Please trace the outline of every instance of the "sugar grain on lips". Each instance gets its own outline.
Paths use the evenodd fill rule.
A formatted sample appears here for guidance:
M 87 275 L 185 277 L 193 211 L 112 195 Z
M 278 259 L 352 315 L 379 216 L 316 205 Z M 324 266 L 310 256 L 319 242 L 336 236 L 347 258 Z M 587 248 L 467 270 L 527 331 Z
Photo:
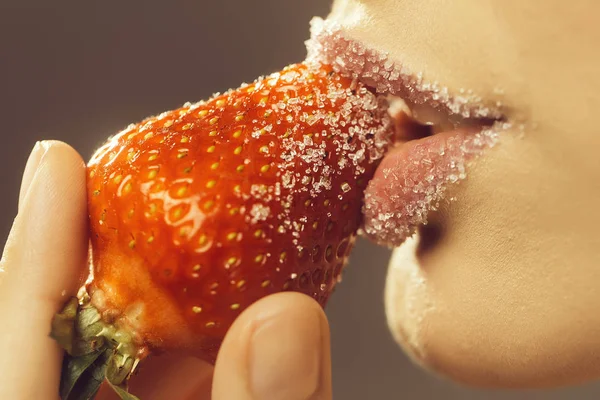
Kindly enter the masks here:
M 399 63 L 389 58 L 386 53 L 366 47 L 362 44 L 350 39 L 343 30 L 336 22 L 315 17 L 311 22 L 311 37 L 306 43 L 308 54 L 308 60 L 331 64 L 336 71 L 355 77 L 373 87 L 380 93 L 390 93 L 401 97 L 405 100 L 417 104 L 426 103 L 431 106 L 445 109 L 450 113 L 460 115 L 464 118 L 488 118 L 493 119 L 501 116 L 500 110 L 491 108 L 480 103 L 480 98 L 468 91 L 463 91 L 458 95 L 451 96 L 447 88 L 435 83 L 425 81 L 420 73 L 415 73 Z
M 396 164 L 384 161 L 374 179 L 366 190 L 363 211 L 365 221 L 362 233 L 382 245 L 398 246 L 415 231 L 416 226 L 427 223 L 428 212 L 437 209 L 449 186 L 457 183 L 466 177 L 467 164 L 482 152 L 496 143 L 499 131 L 508 129 L 511 124 L 498 122 L 491 127 L 476 133 L 467 134 L 457 131 L 456 135 L 430 141 L 426 144 L 413 144 L 403 159 Z M 452 97 L 446 88 L 424 81 L 421 74 L 413 74 L 402 65 L 389 58 L 387 54 L 367 47 L 349 37 L 335 21 L 316 18 L 311 22 L 311 38 L 306 42 L 309 60 L 331 64 L 336 71 L 353 77 L 375 88 L 378 92 L 396 95 L 413 104 L 425 104 L 433 109 L 443 110 L 448 114 L 465 118 L 480 118 L 495 119 L 501 116 L 500 110 L 484 106 L 478 97 L 465 90 Z M 385 185 L 381 185 L 381 179 L 385 180 Z
M 370 187 L 366 190 L 363 212 L 365 216 L 364 233 L 382 245 L 398 246 L 414 232 L 416 226 L 427 223 L 428 213 L 438 208 L 449 186 L 457 183 L 466 178 L 467 164 L 486 149 L 491 147 L 496 143 L 498 134 L 501 130 L 509 128 L 510 124 L 498 123 L 497 125 L 475 134 L 457 135 L 427 146 L 416 145 L 407 155 L 408 159 L 399 164 L 382 165 L 381 173 L 386 182 L 386 186 Z

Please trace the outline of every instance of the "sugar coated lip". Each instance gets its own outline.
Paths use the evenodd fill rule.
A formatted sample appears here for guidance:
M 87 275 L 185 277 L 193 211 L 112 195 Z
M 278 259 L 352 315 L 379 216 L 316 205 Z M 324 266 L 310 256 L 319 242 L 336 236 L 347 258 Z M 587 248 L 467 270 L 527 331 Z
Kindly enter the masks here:
M 452 115 L 459 115 L 463 118 L 481 118 L 498 119 L 502 118 L 501 104 L 490 105 L 483 103 L 481 98 L 469 90 L 462 90 L 458 93 L 449 93 L 448 89 L 436 82 L 425 81 L 421 73 L 415 73 L 397 61 L 392 59 L 384 52 L 371 48 L 349 36 L 338 23 L 331 20 L 326 20 L 316 17 L 311 22 L 311 38 L 306 42 L 309 60 L 314 59 L 332 65 L 335 70 L 357 78 L 375 89 L 380 93 L 389 93 L 400 97 L 404 100 L 415 105 L 426 104 Z
M 414 123 L 398 126 L 398 131 L 407 130 L 397 145 L 383 160 L 366 190 L 363 209 L 364 221 L 362 233 L 379 244 L 390 246 L 397 246 L 414 233 L 417 227 L 427 223 L 429 213 L 437 209 L 443 199 L 449 200 L 446 195 L 448 188 L 466 178 L 468 165 L 485 150 L 494 146 L 498 139 L 499 132 L 510 128 L 511 124 L 504 120 L 500 103 L 491 106 L 470 91 L 462 90 L 456 95 L 437 83 L 426 82 L 420 74 L 414 74 L 397 61 L 390 58 L 386 53 L 369 47 L 351 37 L 334 21 L 314 18 L 311 24 L 311 38 L 307 41 L 308 59 L 332 65 L 334 70 L 353 77 L 372 87 L 380 94 L 391 96 L 405 104 L 399 115 L 409 114 L 411 118 L 430 128 L 428 135 L 415 135 Z

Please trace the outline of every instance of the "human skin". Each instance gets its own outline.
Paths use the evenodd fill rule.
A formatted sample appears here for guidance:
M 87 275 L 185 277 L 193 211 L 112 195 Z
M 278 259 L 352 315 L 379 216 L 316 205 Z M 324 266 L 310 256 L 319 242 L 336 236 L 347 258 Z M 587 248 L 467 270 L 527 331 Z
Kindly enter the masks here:
M 329 18 L 338 22 L 350 37 L 385 53 L 414 73 L 422 73 L 425 81 L 437 81 L 456 95 L 462 88 L 471 90 L 487 104 L 501 103 L 506 120 L 513 122 L 513 130 L 502 133 L 497 145 L 483 154 L 468 170 L 466 180 L 449 189 L 448 197 L 456 197 L 457 201 L 443 203 L 440 210 L 430 215 L 428 227 L 396 250 L 390 265 L 385 297 L 388 322 L 395 338 L 418 363 L 453 379 L 470 385 L 509 387 L 541 387 L 571 384 L 600 377 L 600 289 L 600 243 L 598 206 L 600 198 L 600 143 L 594 111 L 600 109 L 600 26 L 594 21 L 600 10 L 600 3 L 591 0 L 534 2 L 495 0 L 336 0 Z

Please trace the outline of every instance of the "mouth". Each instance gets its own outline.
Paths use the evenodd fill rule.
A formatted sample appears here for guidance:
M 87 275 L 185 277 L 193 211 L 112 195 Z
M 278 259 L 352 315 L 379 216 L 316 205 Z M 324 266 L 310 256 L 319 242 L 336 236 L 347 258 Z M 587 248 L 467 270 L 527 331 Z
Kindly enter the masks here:
M 392 247 L 398 246 L 414 233 L 418 227 L 427 224 L 429 214 L 437 209 L 442 201 L 455 200 L 446 196 L 449 188 L 466 178 L 467 166 L 483 152 L 496 144 L 500 132 L 510 128 L 510 123 L 504 117 L 501 104 L 490 104 L 468 90 L 461 90 L 458 94 L 451 93 L 438 83 L 426 82 L 420 74 L 413 74 L 399 63 L 389 58 L 386 53 L 368 47 L 350 37 L 333 21 L 316 18 L 311 22 L 311 38 L 307 43 L 308 55 L 307 60 L 329 64 L 338 72 L 362 81 L 380 94 L 389 98 L 391 114 L 396 124 L 396 143 L 383 160 L 366 190 L 363 209 L 364 222 L 361 233 L 379 244 Z

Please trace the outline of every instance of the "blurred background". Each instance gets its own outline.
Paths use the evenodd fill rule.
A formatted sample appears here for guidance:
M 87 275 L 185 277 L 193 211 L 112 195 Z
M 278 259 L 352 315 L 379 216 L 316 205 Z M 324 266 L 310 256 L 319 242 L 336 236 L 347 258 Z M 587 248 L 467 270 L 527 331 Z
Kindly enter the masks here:
M 227 0 L 217 1 L 183 0 L 133 2 L 115 1 L 98 2 L 27 0 L 11 4 L 11 0 L 3 0 L 0 4 L 0 183 L 3 195 L 0 200 L 0 236 L 6 238 L 16 209 L 21 173 L 30 150 L 37 140 L 58 139 L 70 143 L 87 159 L 106 137 L 147 116 L 180 106 L 187 101 L 195 101 L 303 59 L 305 55 L 304 40 L 308 39 L 308 23 L 313 15 L 326 16 L 330 5 L 328 0 Z M 386 328 L 382 297 L 388 252 L 362 240 L 355 251 L 351 265 L 328 308 L 332 332 L 334 398 L 348 400 L 427 399 L 550 399 L 600 399 L 600 384 L 552 391 L 502 392 L 465 389 L 431 376 L 414 366 L 396 346 Z

